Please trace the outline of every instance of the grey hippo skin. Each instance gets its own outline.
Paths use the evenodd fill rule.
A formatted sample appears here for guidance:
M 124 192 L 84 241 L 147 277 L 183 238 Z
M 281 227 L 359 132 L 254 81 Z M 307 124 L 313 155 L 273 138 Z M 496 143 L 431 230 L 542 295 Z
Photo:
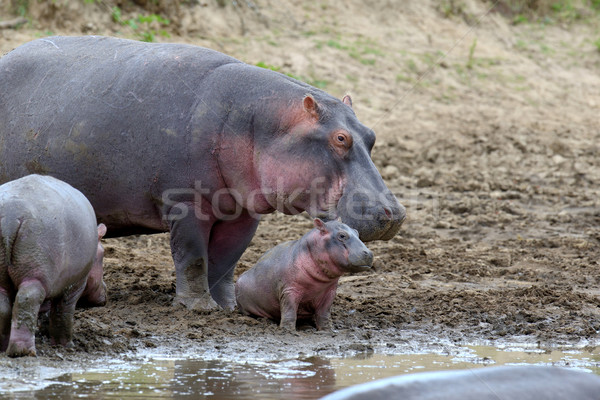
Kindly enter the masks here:
M 331 329 L 330 309 L 335 296 L 339 278 L 346 272 L 357 272 L 371 269 L 373 261 L 373 254 L 358 237 L 358 233 L 347 225 L 337 221 L 324 222 L 319 219 L 314 219 L 315 228 L 298 240 L 280 244 L 266 253 L 255 266 L 241 275 L 236 283 L 236 297 L 238 306 L 243 313 L 279 320 L 282 328 L 292 331 L 296 329 L 297 318 L 314 318 L 317 329 Z
M 369 155 L 376 139 L 373 131 L 360 123 L 354 113 L 349 95 L 339 100 L 322 91 L 276 72 L 252 66 L 215 51 L 191 45 L 146 43 L 105 37 L 47 37 L 24 44 L 0 58 L 0 183 L 32 173 L 52 175 L 81 190 L 92 203 L 99 221 L 105 223 L 111 236 L 169 231 L 176 272 L 176 301 L 192 308 L 235 307 L 233 269 L 254 235 L 260 215 L 278 210 L 287 214 L 306 211 L 313 217 L 342 220 L 359 231 L 362 241 L 391 239 L 398 231 L 405 217 L 405 210 L 384 183 Z
M 67 346 L 72 345 L 72 332 L 73 316 L 76 304 L 82 295 L 87 305 L 103 305 L 106 300 L 106 287 L 102 279 L 102 263 L 103 251 L 100 241 L 107 228 L 102 224 L 98 226 L 92 206 L 82 193 L 65 183 L 49 176 L 31 175 L 0 186 L 0 351 L 6 350 L 9 356 L 35 355 L 35 333 L 40 306 L 46 301 L 50 307 L 49 330 L 52 343 Z
M 600 400 L 600 377 L 590 373 L 557 367 L 541 366 L 501 366 L 455 371 L 432 372 L 404 375 L 375 381 L 347 388 L 323 397 L 321 400 Z

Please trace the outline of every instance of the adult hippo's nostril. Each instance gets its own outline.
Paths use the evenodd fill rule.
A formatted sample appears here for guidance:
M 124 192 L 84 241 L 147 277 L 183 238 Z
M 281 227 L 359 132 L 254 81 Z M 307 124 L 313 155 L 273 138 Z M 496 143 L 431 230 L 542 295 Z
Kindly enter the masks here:
M 392 219 L 393 215 L 392 211 L 389 208 L 385 207 L 383 209 L 385 214 L 388 219 Z

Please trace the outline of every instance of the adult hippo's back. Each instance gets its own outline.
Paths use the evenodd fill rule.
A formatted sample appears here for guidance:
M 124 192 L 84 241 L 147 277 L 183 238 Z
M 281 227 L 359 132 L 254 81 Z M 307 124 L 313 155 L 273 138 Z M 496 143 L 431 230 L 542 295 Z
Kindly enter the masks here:
M 273 71 L 251 66 L 215 51 L 191 45 L 146 43 L 105 37 L 49 37 L 24 44 L 0 59 L 0 183 L 32 173 L 47 174 L 65 181 L 82 191 L 93 205 L 99 221 L 107 225 L 111 236 L 170 231 L 177 281 L 177 300 L 190 308 L 213 308 L 215 302 L 228 309 L 234 306 L 233 268 L 257 229 L 259 215 L 278 210 L 287 214 L 306 211 L 313 217 L 337 218 L 359 231 L 362 240 L 392 239 L 405 217 L 405 210 L 385 185 L 369 156 L 376 136 L 355 117 L 348 95 L 341 101 L 317 89 Z
M 548 366 L 526 366 L 522 365 L 479 368 L 463 370 L 428 372 L 403 375 L 374 381 L 349 387 L 325 396 L 320 400 L 600 400 L 600 377 L 591 373 L 570 369 Z

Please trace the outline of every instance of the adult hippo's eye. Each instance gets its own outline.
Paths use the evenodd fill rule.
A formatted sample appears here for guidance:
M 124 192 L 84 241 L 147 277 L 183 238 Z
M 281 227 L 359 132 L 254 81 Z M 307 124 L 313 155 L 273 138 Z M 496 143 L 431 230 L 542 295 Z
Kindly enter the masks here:
M 334 131 L 331 136 L 330 142 L 332 146 L 339 154 L 343 156 L 352 146 L 353 141 L 352 137 L 349 132 L 343 131 Z

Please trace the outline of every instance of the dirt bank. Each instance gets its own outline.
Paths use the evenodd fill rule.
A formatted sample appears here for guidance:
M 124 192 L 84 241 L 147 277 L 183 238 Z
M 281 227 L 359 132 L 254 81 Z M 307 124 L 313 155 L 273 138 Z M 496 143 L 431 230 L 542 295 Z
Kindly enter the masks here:
M 339 96 L 351 91 L 358 117 L 379 134 L 373 158 L 389 186 L 406 205 L 409 219 L 399 235 L 389 242 L 369 243 L 376 256 L 376 271 L 342 278 L 333 309 L 334 333 L 319 333 L 306 325 L 295 335 L 280 333 L 273 322 L 222 311 L 200 313 L 172 306 L 176 287 L 167 234 L 106 240 L 105 279 L 111 293 L 105 308 L 76 311 L 75 350 L 52 349 L 44 335 L 38 335 L 38 354 L 52 359 L 81 354 L 112 354 L 166 345 L 184 352 L 187 346 L 271 353 L 289 347 L 298 352 L 365 350 L 382 344 L 391 348 L 414 338 L 448 338 L 457 342 L 514 338 L 543 344 L 597 342 L 600 329 L 600 253 L 599 160 L 600 54 L 593 42 L 600 37 L 598 15 L 591 9 L 576 18 L 554 13 L 513 26 L 511 17 L 487 11 L 489 3 L 465 0 L 459 9 L 443 8 L 445 2 L 423 1 L 385 2 L 331 1 L 298 5 L 293 2 L 239 2 L 221 7 L 215 2 L 192 2 L 164 17 L 179 18 L 168 24 L 156 22 L 137 29 L 114 20 L 114 2 L 50 6 L 31 2 L 33 21 L 17 30 L 0 30 L 1 52 L 45 34 L 107 34 L 133 38 L 152 30 L 155 40 L 193 43 L 218 49 L 245 61 L 284 71 Z M 236 270 L 237 275 L 254 264 L 260 255 L 279 242 L 298 238 L 312 226 L 305 216 L 267 215 Z M 122 9 L 123 21 L 150 11 L 131 5 Z M 165 28 L 171 37 L 160 34 Z

